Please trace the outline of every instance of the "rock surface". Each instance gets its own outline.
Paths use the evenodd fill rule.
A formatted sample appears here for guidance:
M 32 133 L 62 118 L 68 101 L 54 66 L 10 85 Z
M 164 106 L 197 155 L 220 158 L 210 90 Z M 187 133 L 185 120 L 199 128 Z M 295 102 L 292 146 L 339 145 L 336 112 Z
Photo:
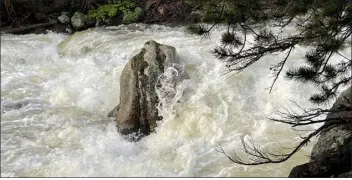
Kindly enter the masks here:
M 346 172 L 350 171 L 351 169 L 351 143 L 349 143 L 339 148 L 338 151 L 333 150 L 329 150 L 321 153 L 314 161 L 294 167 L 291 171 L 289 177 L 302 177 L 300 178 L 307 177 L 337 177 Z
M 66 14 L 63 14 L 58 17 L 58 21 L 62 24 L 66 24 L 65 25 L 70 23 L 71 21 L 70 17 Z
M 151 40 L 145 43 L 144 47 L 140 53 L 132 58 L 126 65 L 123 70 L 120 79 L 120 104 L 111 111 L 108 116 L 111 117 L 116 117 L 118 130 L 121 134 L 125 135 L 133 133 L 138 133 L 142 135 L 147 135 L 155 129 L 157 120 L 162 119 L 158 114 L 157 107 L 159 103 L 158 95 L 156 89 L 161 87 L 161 85 L 158 81 L 159 77 L 170 67 L 173 67 L 180 64 L 174 47 L 163 45 Z M 174 78 L 174 83 L 175 85 L 182 78 Z M 177 77 L 182 77 L 179 73 Z
M 71 23 L 73 27 L 77 30 L 83 29 L 86 25 L 86 19 L 85 15 L 81 13 L 75 12 L 73 16 L 71 18 Z
M 352 88 L 350 87 L 342 93 L 336 101 L 331 109 L 333 111 L 339 110 L 339 112 L 330 112 L 326 118 L 335 118 L 339 117 L 348 121 L 343 124 L 334 125 L 322 131 L 317 142 L 314 146 L 312 150 L 311 155 L 310 162 L 305 164 L 294 167 L 290 173 L 289 177 L 338 177 L 343 174 L 349 172 L 352 168 L 351 163 L 352 165 Z M 325 124 L 331 123 L 328 120 Z
M 352 135 L 352 121 L 347 125 L 341 125 L 327 129 L 326 129 L 321 133 L 319 138 L 317 142 L 314 146 L 312 150 L 311 157 L 311 161 L 312 161 L 321 154 L 326 151 L 331 150 L 335 150 L 337 151 L 339 147 L 344 145 L 348 143 L 351 139 Z M 350 87 L 342 93 L 336 101 L 331 110 L 335 111 L 340 109 L 342 107 L 340 106 L 349 105 L 350 108 L 351 107 L 352 101 L 352 88 Z M 338 113 L 331 113 L 326 117 L 329 118 L 338 118 L 336 117 L 352 118 L 352 112 L 350 109 L 349 111 L 345 111 Z M 351 151 L 352 153 L 352 148 Z

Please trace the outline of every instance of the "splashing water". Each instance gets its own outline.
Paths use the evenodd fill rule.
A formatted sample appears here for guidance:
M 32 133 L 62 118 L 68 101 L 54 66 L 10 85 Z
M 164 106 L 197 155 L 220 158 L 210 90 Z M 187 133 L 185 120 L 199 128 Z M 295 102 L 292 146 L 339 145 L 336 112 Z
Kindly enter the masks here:
M 270 95 L 268 89 L 272 81 L 269 68 L 281 56 L 268 56 L 240 74 L 222 75 L 225 70 L 224 65 L 214 58 L 210 51 L 218 41 L 222 31 L 220 27 L 214 31 L 210 39 L 203 38 L 187 34 L 183 27 L 175 28 L 156 25 L 149 26 L 140 24 L 106 28 L 98 28 L 77 33 L 71 36 L 53 33 L 42 35 L 2 35 L 1 40 L 1 176 L 68 176 L 72 177 L 107 176 L 132 176 L 136 177 L 155 176 L 175 176 L 266 177 L 278 177 L 287 176 L 293 166 L 309 161 L 308 157 L 312 144 L 307 146 L 285 163 L 259 166 L 245 166 L 234 164 L 222 154 L 216 151 L 215 147 L 220 143 L 228 150 L 241 150 L 240 138 L 251 137 L 264 146 L 280 148 L 280 144 L 286 147 L 292 147 L 301 140 L 298 135 L 286 125 L 266 120 L 281 105 L 286 105 L 292 99 L 307 107 L 313 107 L 307 100 L 316 89 L 307 85 L 298 85 L 280 78 Z M 108 112 L 119 102 L 119 77 L 126 62 L 141 50 L 143 43 L 151 39 L 176 48 L 181 62 L 190 79 L 185 80 L 174 89 L 164 84 L 165 89 L 175 95 L 175 99 L 161 99 L 167 106 L 159 110 L 164 119 L 158 125 L 156 132 L 138 142 L 128 142 L 117 133 L 115 123 L 107 117 Z M 292 55 L 290 63 L 286 65 L 285 69 L 301 63 L 298 59 L 303 56 L 306 48 L 298 47 Z

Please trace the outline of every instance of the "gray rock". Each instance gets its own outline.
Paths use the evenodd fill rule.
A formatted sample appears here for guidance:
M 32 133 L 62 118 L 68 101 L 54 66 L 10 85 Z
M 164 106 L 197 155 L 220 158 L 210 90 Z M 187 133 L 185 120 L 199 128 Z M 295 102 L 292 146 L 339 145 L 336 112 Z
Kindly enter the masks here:
M 86 25 L 86 19 L 85 15 L 81 13 L 75 12 L 73 16 L 71 18 L 71 23 L 73 27 L 77 30 L 83 29 Z
M 65 25 L 70 23 L 71 21 L 69 16 L 65 14 L 63 14 L 58 17 L 58 22 L 62 24 L 66 24 Z
M 180 64 L 174 47 L 163 45 L 151 40 L 145 43 L 141 52 L 135 56 L 127 63 L 122 72 L 120 79 L 120 103 L 118 107 L 115 107 L 113 111 L 109 113 L 109 116 L 116 116 L 119 132 L 124 135 L 135 133 L 139 133 L 146 135 L 153 131 L 156 126 L 156 122 L 162 118 L 158 114 L 157 107 L 159 100 L 156 90 L 162 86 L 158 81 L 159 77 L 170 67 L 172 67 L 176 64 Z M 174 84 L 180 81 L 183 76 L 178 76 L 179 78 L 175 78 Z
M 66 33 L 71 34 L 73 33 L 73 30 L 70 28 L 66 28 L 65 31 Z
M 71 16 L 70 12 L 61 12 L 61 15 L 64 15 Z
M 332 120 L 325 122 L 325 125 L 331 125 L 331 126 L 323 130 L 320 134 L 319 138 L 317 142 L 314 146 L 312 150 L 311 155 L 310 162 L 294 167 L 291 171 L 289 177 L 339 177 L 347 172 L 351 171 L 352 167 L 352 110 L 351 112 L 352 104 L 352 88 L 350 87 L 341 94 L 336 101 L 333 106 L 330 110 L 335 112 L 330 112 L 327 116 L 327 118 L 339 118 L 347 121 L 340 124 L 331 124 L 337 122 Z
M 119 109 L 119 105 L 117 105 L 108 115 L 108 117 L 116 117 L 117 115 L 117 113 Z
M 328 150 L 324 152 L 314 159 L 315 160 L 304 164 L 296 166 L 292 169 L 289 175 L 289 177 L 296 177 L 294 178 L 301 177 L 338 177 L 342 174 L 351 170 L 351 151 L 350 151 L 352 142 L 339 148 L 339 151 L 332 150 Z
M 325 151 L 332 150 L 338 151 L 339 147 L 346 145 L 351 139 L 352 137 L 352 121 L 349 122 L 351 123 L 332 127 L 324 130 L 320 135 L 320 136 L 317 142 L 314 146 L 312 150 L 311 157 L 311 161 L 313 160 Z M 336 101 L 331 109 L 332 111 L 337 110 L 342 106 L 345 105 L 349 105 L 351 108 L 352 98 L 352 91 L 351 87 L 350 87 L 342 93 Z M 327 117 L 328 118 L 336 118 L 341 117 L 348 118 L 352 118 L 352 112 L 350 111 L 342 111 L 344 112 L 334 113 L 329 113 Z M 330 122 L 325 122 L 328 123 Z M 352 148 L 351 151 L 352 153 Z

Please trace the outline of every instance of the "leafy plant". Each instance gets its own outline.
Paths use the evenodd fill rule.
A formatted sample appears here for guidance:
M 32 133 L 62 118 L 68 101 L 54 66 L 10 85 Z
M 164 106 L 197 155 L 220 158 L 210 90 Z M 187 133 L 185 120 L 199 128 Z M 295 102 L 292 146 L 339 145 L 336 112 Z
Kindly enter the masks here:
M 133 12 L 128 10 L 123 12 L 123 18 L 122 22 L 125 24 L 130 24 L 128 23 L 136 22 L 140 16 L 142 12 L 142 9 L 138 7 L 136 8 L 135 8 Z
M 110 18 L 115 16 L 119 13 L 122 13 L 124 18 L 123 17 L 123 22 L 125 23 L 129 23 L 137 21 L 139 16 L 140 15 L 142 11 L 140 8 L 136 8 L 136 4 L 134 1 L 124 0 L 111 0 L 113 1 L 108 1 L 108 4 L 100 6 L 99 8 L 92 10 L 88 11 L 88 16 L 100 22 L 105 22 Z M 134 8 L 134 11 L 130 10 Z

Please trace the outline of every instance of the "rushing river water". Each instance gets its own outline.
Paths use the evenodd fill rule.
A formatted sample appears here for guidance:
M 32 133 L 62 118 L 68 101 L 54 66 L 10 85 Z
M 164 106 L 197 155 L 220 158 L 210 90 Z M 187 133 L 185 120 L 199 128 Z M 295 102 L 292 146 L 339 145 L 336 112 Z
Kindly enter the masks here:
M 228 151 L 241 149 L 241 138 L 252 137 L 259 144 L 272 148 L 293 147 L 300 139 L 296 132 L 286 125 L 266 120 L 280 105 L 289 105 L 292 99 L 306 107 L 313 107 L 306 99 L 314 92 L 314 88 L 294 82 L 289 82 L 280 77 L 270 95 L 268 89 L 272 81 L 269 67 L 282 57 L 269 55 L 240 74 L 222 75 L 225 69 L 223 64 L 216 60 L 209 50 L 218 42 L 222 28 L 217 28 L 209 39 L 187 34 L 183 28 L 174 28 L 162 26 L 131 25 L 111 28 L 99 28 L 77 33 L 71 36 L 53 33 L 38 35 L 1 35 L 1 176 L 68 176 L 72 177 L 103 176 L 126 177 L 165 176 L 258 177 L 286 177 L 293 166 L 309 161 L 308 156 L 313 144 L 305 147 L 285 163 L 256 166 L 245 166 L 234 164 L 214 148 L 220 143 Z M 191 79 L 183 81 L 177 88 L 177 94 L 170 107 L 160 110 L 164 118 L 154 133 L 138 142 L 128 142 L 117 133 L 114 121 L 106 117 L 108 113 L 119 101 L 119 77 L 126 62 L 139 52 L 146 41 L 150 39 L 176 47 L 180 59 Z M 292 55 L 290 63 L 286 65 L 285 69 L 301 63 L 298 59 L 303 56 L 306 48 L 297 47 Z

